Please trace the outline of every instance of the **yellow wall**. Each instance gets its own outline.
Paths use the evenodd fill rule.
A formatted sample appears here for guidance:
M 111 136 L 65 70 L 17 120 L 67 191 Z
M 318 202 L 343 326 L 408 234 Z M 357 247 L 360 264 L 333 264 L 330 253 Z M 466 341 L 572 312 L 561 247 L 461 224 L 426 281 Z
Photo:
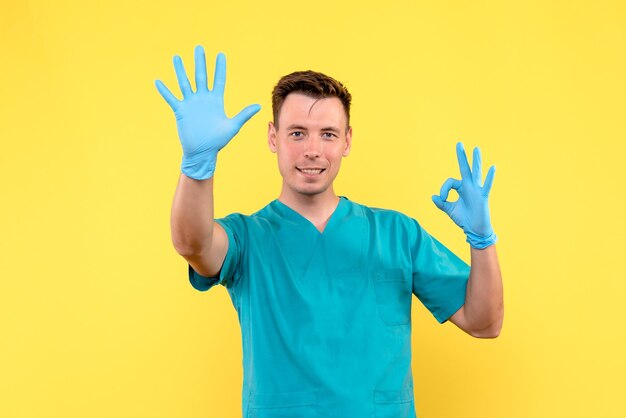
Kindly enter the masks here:
M 216 180 L 216 214 L 251 213 L 277 196 L 281 184 L 274 156 L 266 149 L 266 125 L 271 116 L 270 90 L 281 75 L 306 68 L 329 73 L 345 83 L 353 94 L 354 146 L 335 185 L 338 193 L 365 204 L 396 209 L 411 215 L 468 262 L 470 253 L 461 230 L 430 201 L 446 178 L 459 176 L 453 144 L 462 139 L 467 149 L 481 146 L 484 166 L 498 165 L 490 203 L 505 285 L 505 324 L 497 340 L 474 340 L 449 323 L 440 326 L 415 299 L 413 318 L 416 409 L 420 418 L 585 417 L 626 417 L 623 378 L 626 372 L 623 301 L 626 291 L 625 200 L 626 7 L 624 1 L 388 1 L 242 2 L 177 1 L 2 1 L 0 18 L 0 417 L 240 417 L 241 343 L 236 314 L 223 286 L 201 294 L 188 285 L 186 262 L 172 248 L 168 219 L 182 155 L 173 114 L 153 84 L 159 78 L 180 97 L 171 58 L 178 53 L 192 70 L 194 45 L 204 44 L 212 73 L 214 55 L 221 50 L 228 56 L 226 105 L 229 116 L 255 101 L 264 107 L 220 155 Z

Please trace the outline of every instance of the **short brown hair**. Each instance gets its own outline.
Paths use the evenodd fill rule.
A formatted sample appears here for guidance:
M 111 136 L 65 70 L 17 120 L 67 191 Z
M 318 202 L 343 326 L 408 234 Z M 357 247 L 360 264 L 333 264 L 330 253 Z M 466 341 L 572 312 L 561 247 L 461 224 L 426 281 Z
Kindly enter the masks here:
M 272 104 L 274 123 L 278 129 L 278 117 L 284 101 L 288 94 L 293 93 L 300 93 L 318 99 L 332 97 L 337 97 L 342 102 L 347 118 L 347 126 L 349 126 L 351 96 L 346 87 L 341 83 L 333 78 L 318 72 L 308 70 L 306 71 L 297 71 L 282 77 L 274 88 L 272 94 Z

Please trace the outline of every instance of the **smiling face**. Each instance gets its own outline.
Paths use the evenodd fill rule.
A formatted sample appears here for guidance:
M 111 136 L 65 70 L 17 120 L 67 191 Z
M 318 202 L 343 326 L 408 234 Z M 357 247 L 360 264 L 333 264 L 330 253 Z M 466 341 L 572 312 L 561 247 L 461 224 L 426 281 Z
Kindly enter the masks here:
M 283 103 L 276 126 L 270 121 L 268 132 L 268 143 L 271 151 L 277 154 L 279 170 L 283 179 L 282 195 L 288 199 L 297 199 L 304 196 L 325 195 L 334 195 L 332 184 L 339 171 L 341 159 L 349 154 L 351 143 L 352 130 L 347 125 L 347 118 L 342 102 L 336 97 L 331 97 L 318 99 L 299 93 L 289 93 Z

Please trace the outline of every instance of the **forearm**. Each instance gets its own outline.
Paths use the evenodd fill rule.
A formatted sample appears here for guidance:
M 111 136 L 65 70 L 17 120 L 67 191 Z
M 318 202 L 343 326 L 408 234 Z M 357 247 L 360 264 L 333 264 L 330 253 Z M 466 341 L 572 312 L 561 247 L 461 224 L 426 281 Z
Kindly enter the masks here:
M 467 287 L 465 310 L 467 321 L 478 331 L 486 330 L 491 334 L 499 334 L 502 325 L 504 312 L 503 301 L 503 284 L 495 246 L 495 244 L 482 249 L 471 248 L 471 265 L 470 278 Z
M 171 233 L 173 244 L 177 252 L 182 255 L 192 255 L 198 253 L 209 245 L 212 239 L 214 215 L 213 184 L 213 177 L 205 180 L 195 180 L 181 173 L 173 201 L 171 215 Z

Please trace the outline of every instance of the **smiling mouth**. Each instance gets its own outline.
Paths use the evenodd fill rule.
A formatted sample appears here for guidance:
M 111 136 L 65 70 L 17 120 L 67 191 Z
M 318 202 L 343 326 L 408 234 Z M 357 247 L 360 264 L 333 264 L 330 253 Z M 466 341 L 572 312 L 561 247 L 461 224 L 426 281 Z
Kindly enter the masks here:
M 321 174 L 321 173 L 326 170 L 322 168 L 314 169 L 301 169 L 296 167 L 298 171 L 302 172 L 304 174 L 310 175 L 314 175 Z

